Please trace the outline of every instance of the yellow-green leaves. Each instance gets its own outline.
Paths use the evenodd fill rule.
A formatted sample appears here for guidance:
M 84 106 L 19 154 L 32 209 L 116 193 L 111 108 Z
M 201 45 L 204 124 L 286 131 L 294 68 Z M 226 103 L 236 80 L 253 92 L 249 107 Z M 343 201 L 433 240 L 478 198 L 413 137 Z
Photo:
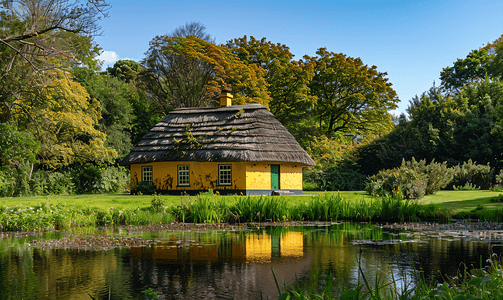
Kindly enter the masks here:
M 105 134 L 95 129 L 96 124 L 101 116 L 101 105 L 96 99 L 90 99 L 88 93 L 80 84 L 70 81 L 61 74 L 57 74 L 56 78 L 45 87 L 17 101 L 15 109 L 20 116 L 18 121 L 26 126 L 26 129 L 33 133 L 42 146 L 38 154 L 40 163 L 51 168 L 55 168 L 81 161 L 91 160 L 99 163 L 112 161 L 117 155 L 116 151 L 105 148 L 104 143 L 106 138 Z
M 312 94 L 317 100 L 314 110 L 315 117 L 319 120 L 320 128 L 329 138 L 337 132 L 342 132 L 359 134 L 366 133 L 384 133 L 392 129 L 391 117 L 388 110 L 397 108 L 398 97 L 386 77 L 387 73 L 378 72 L 376 66 L 370 67 L 364 64 L 360 58 L 353 58 L 341 53 L 328 52 L 325 48 L 319 48 L 316 57 L 305 56 L 303 60 L 315 62 L 314 76 L 309 86 Z

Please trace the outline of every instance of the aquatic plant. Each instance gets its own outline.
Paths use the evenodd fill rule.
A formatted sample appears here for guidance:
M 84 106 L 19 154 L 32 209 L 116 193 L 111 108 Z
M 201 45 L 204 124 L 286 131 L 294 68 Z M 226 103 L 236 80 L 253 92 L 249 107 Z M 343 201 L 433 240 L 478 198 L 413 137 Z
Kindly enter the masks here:
M 271 269 L 278 292 L 280 300 L 298 299 L 307 300 L 333 300 L 337 299 L 344 300 L 418 300 L 423 299 L 450 300 L 454 299 L 459 300 L 478 300 L 503 299 L 503 269 L 501 269 L 501 263 L 495 256 L 487 261 L 489 265 L 485 267 L 475 268 L 469 271 L 465 268 L 455 277 L 446 279 L 443 283 L 427 283 L 421 270 L 416 270 L 413 275 L 416 285 L 407 284 L 408 277 L 396 278 L 392 272 L 386 275 L 376 275 L 372 283 L 365 274 L 359 261 L 359 278 L 356 287 L 346 287 L 334 284 L 337 280 L 329 274 L 324 283 L 321 290 L 317 291 L 311 285 L 319 286 L 319 282 L 307 282 L 311 287 L 305 285 L 296 277 L 295 285 L 287 285 L 283 279 L 284 292 L 280 287 L 273 269 Z M 405 284 L 400 285 L 399 280 Z M 267 295 L 266 299 L 270 299 Z

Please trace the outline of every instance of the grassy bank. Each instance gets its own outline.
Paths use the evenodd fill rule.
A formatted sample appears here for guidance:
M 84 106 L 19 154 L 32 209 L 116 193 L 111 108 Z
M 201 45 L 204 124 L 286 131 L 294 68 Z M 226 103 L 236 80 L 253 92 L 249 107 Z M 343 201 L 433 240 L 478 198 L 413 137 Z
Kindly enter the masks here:
M 441 191 L 436 194 L 420 200 L 404 200 L 398 195 L 377 198 L 368 196 L 363 192 L 342 192 L 338 193 L 318 192 L 308 196 L 270 197 L 222 196 L 206 193 L 195 196 L 109 195 L 104 194 L 7 198 L 0 198 L 0 231 L 15 231 L 47 229 L 62 229 L 78 226 L 144 225 L 177 222 L 213 223 L 228 222 L 239 222 L 323 221 L 351 220 L 360 221 L 412 221 L 428 218 L 449 218 L 453 216 L 495 221 L 503 221 L 503 204 L 500 200 L 500 193 L 489 191 Z

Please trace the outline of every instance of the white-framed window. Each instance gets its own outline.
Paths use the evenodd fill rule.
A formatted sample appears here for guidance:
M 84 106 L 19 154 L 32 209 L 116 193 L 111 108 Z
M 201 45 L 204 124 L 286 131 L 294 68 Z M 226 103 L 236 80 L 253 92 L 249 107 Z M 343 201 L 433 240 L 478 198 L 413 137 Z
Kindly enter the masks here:
M 230 165 L 219 165 L 218 168 L 218 184 L 221 185 L 232 185 L 232 165 L 228 164 Z
M 181 186 L 190 186 L 190 170 L 189 165 L 178 165 L 178 185 Z
M 151 182 L 152 184 L 153 180 L 153 170 L 152 166 L 146 166 L 142 167 L 142 175 L 141 179 L 142 181 Z

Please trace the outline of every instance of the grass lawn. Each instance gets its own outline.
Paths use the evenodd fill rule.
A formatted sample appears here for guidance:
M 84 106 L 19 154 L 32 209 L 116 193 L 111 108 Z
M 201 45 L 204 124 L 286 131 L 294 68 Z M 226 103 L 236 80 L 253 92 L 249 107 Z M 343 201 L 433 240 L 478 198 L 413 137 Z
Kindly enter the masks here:
M 503 203 L 499 202 L 491 202 L 490 200 L 503 193 L 486 190 L 470 190 L 468 191 L 440 191 L 433 195 L 429 195 L 418 201 L 420 204 L 425 205 L 432 204 L 438 207 L 441 207 L 457 211 L 471 210 L 477 208 L 477 206 L 481 205 L 488 209 L 503 208 Z
M 140 195 L 118 194 L 86 194 L 84 195 L 55 195 L 43 196 L 21 197 L 0 197 L 0 206 L 14 206 L 20 204 L 29 206 L 48 201 L 53 204 L 60 202 L 66 203 L 68 205 L 88 206 L 102 209 L 106 209 L 112 207 L 123 208 L 150 207 L 154 195 Z M 304 196 L 285 196 L 290 202 L 297 204 L 305 202 L 309 196 L 313 196 L 326 193 L 340 193 L 342 197 L 347 200 L 360 200 L 363 198 L 370 198 L 365 191 L 324 192 L 304 192 Z M 160 195 L 166 206 L 171 205 L 179 205 L 183 196 L 176 196 Z M 237 198 L 229 197 L 229 201 L 233 201 Z M 197 196 L 191 196 L 190 199 L 194 200 Z
M 89 195 L 57 195 L 25 197 L 8 197 L 0 198 L 0 206 L 14 206 L 20 203 L 28 206 L 47 201 L 54 204 L 58 202 L 62 202 L 68 205 L 87 206 L 102 209 L 107 209 L 111 207 L 120 208 L 150 207 L 153 195 L 106 194 L 91 194 Z M 503 209 L 503 203 L 498 202 L 494 203 L 489 201 L 503 193 L 486 190 L 475 190 L 473 191 L 440 191 L 433 195 L 429 195 L 419 200 L 419 204 L 425 205 L 432 204 L 440 208 L 444 208 L 458 211 L 475 209 L 477 206 L 482 205 L 488 209 L 498 208 Z M 346 200 L 353 200 L 353 201 L 372 198 L 364 191 L 343 191 L 339 192 L 313 191 L 306 191 L 303 196 L 285 196 L 289 202 L 296 205 L 304 203 L 311 196 L 327 193 L 338 193 Z M 182 196 L 175 196 L 161 195 L 166 206 L 171 205 L 180 205 Z M 229 197 L 229 201 L 236 201 L 237 197 Z M 195 200 L 196 196 L 191 196 L 190 199 Z

